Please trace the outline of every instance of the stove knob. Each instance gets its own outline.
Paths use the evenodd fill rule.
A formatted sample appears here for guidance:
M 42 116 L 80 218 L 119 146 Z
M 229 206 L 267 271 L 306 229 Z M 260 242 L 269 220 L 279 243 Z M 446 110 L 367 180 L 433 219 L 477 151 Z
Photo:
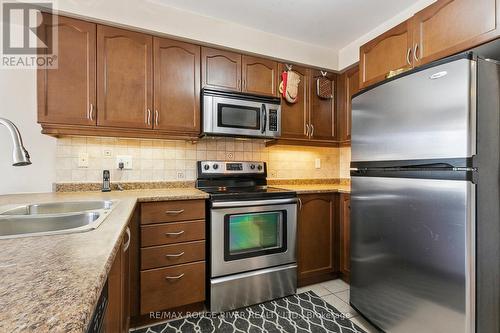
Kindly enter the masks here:
M 253 164 L 251 164 L 250 167 L 250 169 L 254 170 L 255 169 L 255 165 Z
M 262 169 L 262 165 L 258 165 L 258 167 L 257 167 L 260 172 Z
M 209 170 L 210 168 L 211 167 L 207 164 L 205 164 L 203 168 L 205 169 L 203 170 Z
M 217 170 L 219 166 L 217 165 L 219 164 L 213 164 L 213 169 L 216 170 Z

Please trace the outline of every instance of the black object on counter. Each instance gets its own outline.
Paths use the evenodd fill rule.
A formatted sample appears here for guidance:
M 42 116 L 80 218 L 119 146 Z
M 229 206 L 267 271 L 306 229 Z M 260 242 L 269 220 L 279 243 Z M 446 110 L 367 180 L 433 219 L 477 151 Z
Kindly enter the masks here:
M 111 191 L 110 184 L 110 171 L 108 170 L 104 170 L 103 173 L 103 177 L 102 192 L 109 192 Z

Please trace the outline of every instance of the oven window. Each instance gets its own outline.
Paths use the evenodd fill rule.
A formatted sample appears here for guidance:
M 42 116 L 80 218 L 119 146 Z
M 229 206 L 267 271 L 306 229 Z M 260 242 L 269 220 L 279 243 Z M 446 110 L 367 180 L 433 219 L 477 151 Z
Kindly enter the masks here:
M 272 211 L 274 212 L 252 213 L 246 214 L 226 215 L 225 220 L 225 237 L 224 252 L 226 261 L 252 257 L 286 251 L 286 211 Z
M 261 126 L 260 123 L 260 108 L 219 103 L 217 106 L 218 110 L 217 109 L 218 114 L 217 121 L 219 127 L 238 128 L 245 129 L 259 130 Z

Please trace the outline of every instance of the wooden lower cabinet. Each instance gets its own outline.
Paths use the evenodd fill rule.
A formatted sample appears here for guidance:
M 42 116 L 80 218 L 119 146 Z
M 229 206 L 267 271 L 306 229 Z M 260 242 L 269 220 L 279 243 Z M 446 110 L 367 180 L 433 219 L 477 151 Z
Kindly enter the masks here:
M 115 259 L 108 275 L 108 303 L 106 313 L 105 324 L 106 332 L 120 332 L 122 333 L 129 332 L 130 324 L 130 292 L 131 288 L 130 279 L 130 251 L 131 237 L 130 228 L 127 226 L 127 232 L 119 249 L 115 256 Z
M 344 281 L 349 282 L 350 280 L 350 194 L 340 194 L 340 208 L 339 206 L 340 214 L 340 269 L 341 277 Z
M 138 228 L 140 235 L 140 243 L 136 265 L 139 276 L 137 301 L 140 305 L 134 322 L 149 323 L 154 322 L 154 318 L 150 317 L 150 312 L 171 311 L 183 311 L 188 308 L 199 306 L 205 301 L 206 267 L 205 260 L 206 256 L 205 227 L 205 200 L 180 200 L 172 201 L 142 203 L 140 207 L 140 224 Z M 191 218 L 198 218 L 195 220 L 185 220 Z
M 150 224 L 166 222 L 192 220 L 205 219 L 205 200 L 180 200 L 178 201 L 170 201 L 154 203 L 146 203 L 142 204 L 141 220 L 141 224 Z
M 205 300 L 205 261 L 179 265 L 163 268 L 141 271 L 141 313 L 146 314 L 152 311 L 175 308 L 185 305 L 203 301 Z
M 338 272 L 338 231 L 336 213 L 336 199 L 338 195 L 334 193 L 326 193 L 324 194 L 308 194 L 300 195 L 298 226 L 298 236 L 297 240 L 298 248 L 298 285 L 301 286 L 331 279 L 336 277 Z
M 150 269 L 165 266 L 169 266 L 191 262 L 204 260 L 205 256 L 205 247 L 206 245 L 204 240 L 198 241 L 151 247 L 141 249 L 141 269 Z

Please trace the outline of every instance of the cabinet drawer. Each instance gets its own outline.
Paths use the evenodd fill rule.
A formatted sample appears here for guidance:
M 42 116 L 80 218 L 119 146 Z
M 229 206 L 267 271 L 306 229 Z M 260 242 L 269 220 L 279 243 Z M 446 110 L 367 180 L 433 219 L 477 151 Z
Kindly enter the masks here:
M 151 247 L 141 249 L 141 270 L 149 269 L 168 266 L 204 260 L 205 258 L 205 241 L 197 241 L 193 242 Z
M 141 246 L 144 247 L 169 244 L 199 240 L 205 240 L 205 221 L 188 221 L 186 222 L 180 222 L 161 224 L 141 227 Z
M 143 203 L 141 207 L 141 224 L 149 224 L 167 222 L 205 219 L 205 200 L 184 200 L 182 201 L 171 201 L 161 202 Z
M 205 262 L 197 262 L 195 263 L 183 264 L 165 268 L 154 269 L 141 272 L 141 314 L 146 314 L 152 311 L 156 311 L 168 309 L 194 303 L 205 301 Z

